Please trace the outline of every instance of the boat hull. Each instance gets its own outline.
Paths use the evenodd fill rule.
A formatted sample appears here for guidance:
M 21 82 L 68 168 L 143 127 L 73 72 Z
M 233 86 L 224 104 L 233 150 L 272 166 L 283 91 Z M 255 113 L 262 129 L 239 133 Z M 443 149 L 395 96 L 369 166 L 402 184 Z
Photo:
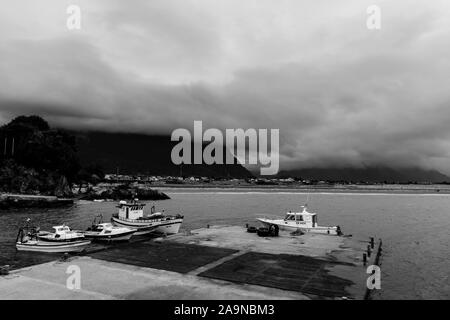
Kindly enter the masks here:
M 60 243 L 41 241 L 30 241 L 23 243 L 19 242 L 15 244 L 18 251 L 29 251 L 51 253 L 56 253 L 77 252 L 81 252 L 92 242 L 88 240 L 83 240 L 85 241 L 80 241 L 68 243 L 66 242 Z
M 62 243 L 60 242 L 69 243 L 78 241 L 82 241 L 83 238 L 84 240 L 84 236 L 79 236 L 71 238 L 56 238 L 48 236 L 39 236 L 39 235 L 37 236 L 40 241 L 50 242 L 57 243 Z
M 121 219 L 116 216 L 112 216 L 111 220 L 115 225 L 120 226 L 131 228 L 136 230 L 135 235 L 144 235 L 152 233 L 158 233 L 173 234 L 178 233 L 180 227 L 183 221 L 183 218 L 179 218 L 160 221 L 145 221 L 131 220 Z
M 299 230 L 303 232 L 307 232 L 314 233 L 330 235 L 338 235 L 338 227 L 326 227 L 320 226 L 312 227 L 308 227 L 299 223 L 298 225 L 296 222 L 290 223 L 283 220 L 258 218 L 257 220 L 267 226 L 272 225 L 277 225 L 281 231 L 282 230 L 293 232 Z
M 127 241 L 136 233 L 136 229 L 131 231 L 118 233 L 118 234 L 109 235 L 94 233 L 96 232 L 87 232 L 85 233 L 85 237 L 94 241 L 109 241 L 107 242 L 114 241 Z
M 135 230 L 134 236 L 135 235 L 146 235 L 154 231 L 155 231 L 156 227 L 148 224 L 141 224 L 116 218 L 117 217 L 112 217 L 111 220 L 114 224 L 118 226 L 131 228 Z
M 178 233 L 182 222 L 178 222 L 176 223 L 168 224 L 157 227 L 155 231 L 156 233 L 169 234 L 176 234 Z

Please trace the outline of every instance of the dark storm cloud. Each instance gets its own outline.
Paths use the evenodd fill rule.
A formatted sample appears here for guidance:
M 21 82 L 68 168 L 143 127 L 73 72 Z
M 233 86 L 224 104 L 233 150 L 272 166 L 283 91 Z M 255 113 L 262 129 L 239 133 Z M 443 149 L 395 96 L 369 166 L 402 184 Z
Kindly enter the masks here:
M 36 2 L 20 0 L 0 12 L 0 120 L 5 121 L 18 114 L 40 113 L 56 125 L 73 128 L 170 134 L 177 127 L 192 128 L 193 120 L 203 120 L 205 126 L 221 128 L 280 128 L 282 166 L 359 166 L 376 164 L 403 166 L 418 165 L 450 172 L 450 108 L 450 91 L 448 87 L 450 24 L 447 19 L 450 9 L 446 1 L 434 1 L 428 4 L 422 1 L 377 1 L 382 10 L 382 30 L 370 31 L 365 27 L 366 9 L 372 2 L 355 0 L 340 4 L 330 1 L 174 1 L 77 1 L 82 10 L 82 30 L 71 32 L 65 28 L 65 9 L 69 2 L 51 1 Z

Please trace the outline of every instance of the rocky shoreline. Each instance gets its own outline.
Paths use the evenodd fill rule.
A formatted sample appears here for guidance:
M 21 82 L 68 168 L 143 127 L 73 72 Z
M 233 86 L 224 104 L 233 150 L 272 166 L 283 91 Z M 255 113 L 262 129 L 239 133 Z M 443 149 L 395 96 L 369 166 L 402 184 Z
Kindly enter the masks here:
M 122 185 L 116 186 L 101 186 L 92 188 L 85 193 L 79 198 L 82 200 L 87 200 L 91 201 L 96 200 L 115 200 L 115 201 L 132 199 L 137 198 L 140 200 L 162 200 L 171 199 L 168 195 L 158 190 L 149 188 L 132 186 Z
M 171 199 L 168 195 L 156 189 L 133 187 L 122 185 L 117 186 L 91 187 L 87 192 L 78 195 L 75 199 L 91 201 L 98 200 L 108 200 L 112 201 L 129 200 L 137 198 L 140 200 L 162 200 Z M 74 199 L 54 196 L 22 194 L 2 193 L 0 195 L 0 210 L 4 210 L 16 208 L 50 208 L 68 206 L 74 204 Z

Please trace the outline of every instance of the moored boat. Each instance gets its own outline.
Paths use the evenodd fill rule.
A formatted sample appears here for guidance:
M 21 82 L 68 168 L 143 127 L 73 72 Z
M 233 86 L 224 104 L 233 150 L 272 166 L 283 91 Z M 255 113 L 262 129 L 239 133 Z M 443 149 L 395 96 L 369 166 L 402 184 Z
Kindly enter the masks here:
M 92 225 L 88 230 L 84 232 L 84 236 L 87 238 L 98 241 L 127 241 L 138 231 L 132 228 L 115 226 L 111 223 L 103 223 L 101 214 L 100 214 L 98 223 L 95 218 Z
M 291 211 L 287 212 L 284 218 L 280 217 L 261 217 L 256 219 L 267 226 L 274 225 L 278 226 L 280 230 L 293 231 L 301 230 L 303 232 L 308 232 L 324 234 L 333 235 L 342 235 L 341 231 L 340 226 L 319 226 L 317 220 L 317 213 L 308 212 L 307 205 L 301 206 L 302 211 L 298 212 L 293 212 Z
M 77 241 L 69 242 L 51 242 L 36 240 L 28 240 L 23 242 L 21 241 L 16 243 L 17 250 L 22 251 L 30 251 L 50 253 L 82 252 L 92 241 L 86 240 Z
M 117 207 L 119 208 L 119 212 L 113 215 L 111 219 L 114 225 L 131 228 L 136 230 L 135 235 L 143 235 L 151 233 L 173 234 L 177 234 L 184 218 L 182 215 L 167 215 L 163 212 L 156 212 L 154 206 L 152 206 L 150 215 L 144 212 L 145 203 L 141 203 L 135 200 L 131 202 L 121 201 Z
M 30 251 L 50 253 L 82 252 L 91 242 L 88 240 L 81 240 L 68 242 L 62 241 L 58 242 L 48 241 L 44 241 L 40 240 L 37 236 L 38 233 L 35 227 L 24 226 L 26 227 L 20 228 L 16 240 L 16 249 L 20 251 Z

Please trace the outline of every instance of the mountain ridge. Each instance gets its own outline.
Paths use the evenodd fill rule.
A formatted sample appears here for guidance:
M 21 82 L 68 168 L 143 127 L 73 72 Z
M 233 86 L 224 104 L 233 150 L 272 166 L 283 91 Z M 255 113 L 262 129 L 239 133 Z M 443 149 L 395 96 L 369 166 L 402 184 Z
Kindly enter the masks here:
M 435 170 L 428 170 L 415 167 L 403 168 L 393 168 L 385 166 L 357 168 L 346 167 L 348 168 L 309 168 L 285 170 L 279 172 L 278 177 L 282 178 L 287 177 L 300 178 L 310 180 L 337 181 L 358 182 L 366 182 L 381 183 L 386 182 L 390 183 L 429 182 L 435 183 L 444 182 L 450 182 L 450 177 Z
M 170 136 L 158 135 L 150 135 L 131 133 L 112 133 L 96 131 L 71 131 L 71 134 L 75 135 L 77 139 L 78 154 L 81 162 L 84 165 L 96 164 L 102 167 L 105 173 L 116 173 L 118 170 L 120 174 L 138 174 L 174 176 L 203 176 L 221 178 L 246 178 L 254 176 L 247 169 L 238 163 L 232 164 L 215 164 L 211 165 L 201 164 L 183 164 L 182 166 L 173 164 L 171 158 L 171 153 L 172 149 L 178 142 L 171 141 Z

